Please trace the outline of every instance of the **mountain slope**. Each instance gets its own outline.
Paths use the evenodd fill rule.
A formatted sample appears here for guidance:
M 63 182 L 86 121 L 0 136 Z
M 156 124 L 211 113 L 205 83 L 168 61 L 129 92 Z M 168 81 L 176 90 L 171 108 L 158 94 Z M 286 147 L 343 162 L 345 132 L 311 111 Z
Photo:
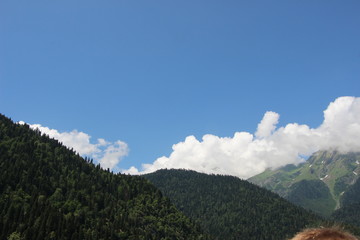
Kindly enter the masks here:
M 206 237 L 200 232 L 199 228 L 173 206 L 167 198 L 163 197 L 160 191 L 143 178 L 111 173 L 96 166 L 65 147 L 57 141 L 30 129 L 27 125 L 15 124 L 9 119 L 0 114 L 0 239 L 7 239 L 10 235 L 19 236 L 25 239 L 136 239 L 202 239 Z
M 289 188 L 289 193 L 286 197 L 289 201 L 297 205 L 302 206 L 306 206 L 306 208 L 310 209 L 319 214 L 323 215 L 328 216 L 332 213 L 332 209 L 334 209 L 336 204 L 335 200 L 332 197 L 328 187 L 325 183 L 319 180 L 302 180 L 295 183 Z
M 356 182 L 356 183 L 350 186 L 348 190 L 344 193 L 341 203 L 341 208 L 337 210 L 332 214 L 332 218 L 338 221 L 340 221 L 349 224 L 355 225 L 359 227 L 360 227 L 360 177 Z
M 201 174 L 193 171 L 179 170 L 161 170 L 143 176 L 149 180 L 174 202 L 176 206 L 188 216 L 201 224 L 201 226 L 217 239 L 284 239 L 291 236 L 296 232 L 307 226 L 315 225 L 321 221 L 319 218 L 303 209 L 295 206 L 273 193 L 248 182 L 235 177 L 227 176 Z
M 273 191 L 299 205 L 325 216 L 329 216 L 334 210 L 340 208 L 342 195 L 348 190 L 350 186 L 354 184 L 359 177 L 360 173 L 360 153 L 352 153 L 344 154 L 334 151 L 319 151 L 311 156 L 306 162 L 298 166 L 290 165 L 284 167 L 276 170 L 267 170 L 260 174 L 249 179 L 249 181 Z M 303 188 L 300 196 L 299 189 Z M 313 196 L 316 191 L 317 196 Z M 303 187 L 299 188 L 299 184 Z

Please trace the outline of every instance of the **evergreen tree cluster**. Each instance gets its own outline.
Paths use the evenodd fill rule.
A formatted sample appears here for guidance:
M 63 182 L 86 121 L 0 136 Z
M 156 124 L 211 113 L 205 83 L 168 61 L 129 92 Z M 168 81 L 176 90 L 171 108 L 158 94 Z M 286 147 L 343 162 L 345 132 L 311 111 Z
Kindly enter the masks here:
M 61 143 L 42 134 L 37 130 L 30 129 L 28 125 L 16 124 L 0 113 L 0 239 L 32 239 L 36 240 L 53 239 L 77 239 L 81 240 L 110 239 L 207 239 L 198 226 L 193 223 L 173 206 L 167 198 L 163 197 L 160 191 L 143 178 L 119 174 L 114 174 L 93 164 L 92 160 L 80 157 L 76 152 L 65 147 Z
M 275 239 L 283 240 L 292 236 L 297 232 L 306 227 L 318 226 L 323 223 L 321 218 L 303 209 L 292 204 L 280 197 L 276 194 L 248 182 L 232 176 L 210 175 L 184 170 L 161 170 L 143 176 L 148 179 L 173 201 L 177 207 L 189 217 L 198 222 L 202 227 L 205 230 L 216 239 L 249 239 L 259 240 L 264 239 L 268 240 Z

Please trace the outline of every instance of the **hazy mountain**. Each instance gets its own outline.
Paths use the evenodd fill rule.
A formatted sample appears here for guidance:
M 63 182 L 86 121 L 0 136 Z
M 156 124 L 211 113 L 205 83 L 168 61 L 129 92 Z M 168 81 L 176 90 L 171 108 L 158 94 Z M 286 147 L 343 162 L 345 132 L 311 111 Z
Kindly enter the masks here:
M 148 179 L 164 193 L 182 211 L 189 217 L 198 222 L 206 231 L 217 239 L 284 239 L 291 236 L 296 232 L 307 226 L 316 225 L 321 221 L 320 218 L 302 208 L 296 206 L 268 190 L 259 187 L 247 181 L 232 176 L 210 175 L 184 170 L 161 170 L 143 176 Z
M 329 216 L 337 209 L 343 206 L 343 202 L 346 202 L 345 197 L 352 191 L 352 187 L 359 177 L 360 173 L 360 153 L 351 153 L 343 154 L 336 151 L 319 151 L 311 156 L 306 162 L 298 166 L 288 165 L 276 170 L 268 170 L 249 179 L 251 182 L 275 192 L 294 203 L 304 207 L 325 216 Z
M 0 239 L 7 239 L 11 234 L 11 239 L 77 239 L 81 240 L 106 239 L 207 239 L 198 227 L 174 207 L 167 198 L 163 197 L 160 191 L 143 178 L 112 173 L 101 169 L 99 165 L 95 166 L 91 160 L 81 158 L 80 156 L 57 141 L 30 129 L 27 125 L 15 124 L 9 119 L 0 114 Z

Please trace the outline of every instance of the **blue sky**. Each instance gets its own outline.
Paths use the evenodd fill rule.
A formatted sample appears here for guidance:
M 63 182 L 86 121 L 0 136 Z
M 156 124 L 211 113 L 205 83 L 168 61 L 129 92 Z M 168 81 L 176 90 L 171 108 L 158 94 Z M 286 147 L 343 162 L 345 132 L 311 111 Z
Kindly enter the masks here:
M 184 141 L 187 136 L 193 135 L 199 140 L 206 134 L 222 137 L 232 137 L 234 133 L 244 131 L 254 134 L 265 113 L 271 111 L 281 114 L 277 126 L 285 126 L 290 123 L 304 124 L 314 129 L 323 123 L 323 112 L 331 102 L 342 96 L 360 96 L 360 2 L 356 0 L 342 1 L 323 0 L 313 1 L 214 1 L 210 0 L 174 1 L 125 1 L 121 0 L 113 1 L 46 1 L 0 0 L 0 112 L 16 121 L 24 121 L 30 124 L 39 124 L 63 133 L 76 129 L 91 136 L 91 142 L 101 137 L 110 142 L 120 140 L 126 143 L 130 150 L 117 166 L 122 170 L 133 166 L 140 168 L 141 163 L 151 163 L 160 157 L 169 155 L 173 152 L 172 145 Z

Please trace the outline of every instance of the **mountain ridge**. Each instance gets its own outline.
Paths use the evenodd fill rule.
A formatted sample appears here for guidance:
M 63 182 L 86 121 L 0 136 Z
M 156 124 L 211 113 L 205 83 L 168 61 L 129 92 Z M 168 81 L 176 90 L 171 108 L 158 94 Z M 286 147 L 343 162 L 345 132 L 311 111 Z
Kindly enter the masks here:
M 202 228 L 217 239 L 284 239 L 291 236 L 305 227 L 317 226 L 325 221 L 314 214 L 292 204 L 276 194 L 237 177 L 199 173 L 191 170 L 177 169 L 163 169 L 153 173 L 142 175 L 160 189 L 176 206 L 188 216 L 200 224 Z
M 15 237 L 22 239 L 79 239 L 83 240 L 104 239 L 272 239 L 283 239 L 292 235 L 303 228 L 326 223 L 323 219 L 308 211 L 294 205 L 275 194 L 244 180 L 232 176 L 210 175 L 184 170 L 161 170 L 155 173 L 143 176 L 132 176 L 112 173 L 108 170 L 104 170 L 90 159 L 80 157 L 76 152 L 64 146 L 56 140 L 50 138 L 39 131 L 30 129 L 28 125 L 17 124 L 0 113 L 0 165 L 2 172 L 0 176 L 0 240 Z M 345 195 L 348 199 L 350 210 L 359 207 L 351 202 L 360 190 L 357 181 Z M 356 216 L 338 211 L 339 216 L 346 215 L 349 222 L 356 220 Z M 156 178 L 161 180 L 155 184 Z M 150 181 L 151 176 L 155 177 Z M 170 195 L 175 195 L 177 199 Z
M 342 195 L 359 179 L 360 171 L 360 152 L 344 153 L 336 151 L 318 151 L 311 156 L 307 161 L 297 166 L 293 165 L 288 165 L 275 170 L 268 169 L 262 173 L 248 179 L 249 181 L 273 191 L 295 203 L 306 208 L 314 211 L 325 216 L 330 216 L 332 212 L 340 208 Z M 305 198 L 296 193 L 296 188 L 300 183 L 303 187 L 313 185 L 321 186 L 325 184 L 326 188 L 322 188 L 322 193 L 323 198 L 316 199 L 310 203 L 311 198 Z M 327 209 L 320 205 L 327 202 Z M 304 201 L 295 201 L 301 197 Z
M 6 239 L 16 236 L 20 239 L 32 240 L 47 239 L 77 239 L 82 240 L 119 239 L 205 239 L 209 238 L 201 229 L 182 213 L 154 186 L 139 176 L 132 176 L 120 174 L 114 174 L 95 165 L 88 159 L 84 159 L 72 150 L 68 149 L 56 140 L 50 138 L 39 131 L 30 129 L 28 125 L 14 124 L 12 120 L 0 114 L 0 165 L 1 169 L 0 182 L 0 239 Z

